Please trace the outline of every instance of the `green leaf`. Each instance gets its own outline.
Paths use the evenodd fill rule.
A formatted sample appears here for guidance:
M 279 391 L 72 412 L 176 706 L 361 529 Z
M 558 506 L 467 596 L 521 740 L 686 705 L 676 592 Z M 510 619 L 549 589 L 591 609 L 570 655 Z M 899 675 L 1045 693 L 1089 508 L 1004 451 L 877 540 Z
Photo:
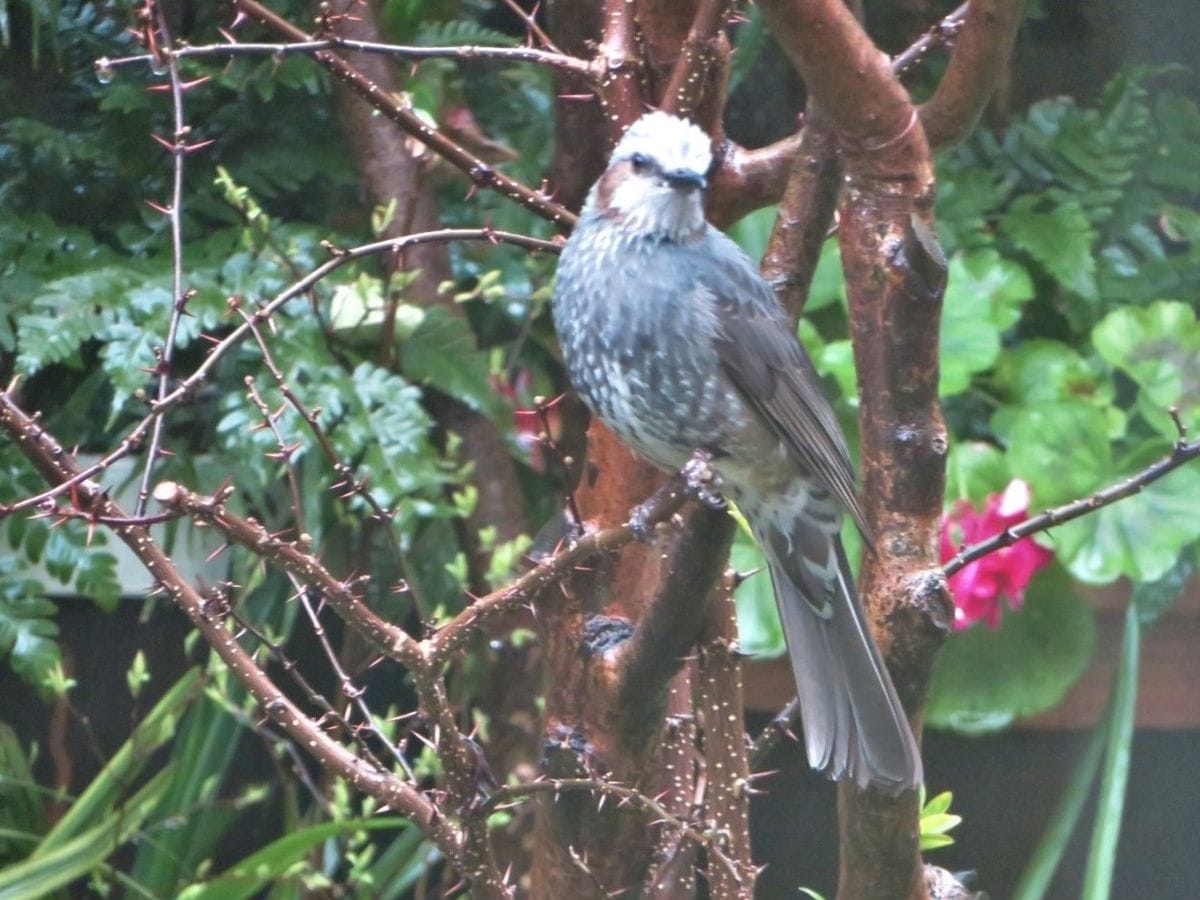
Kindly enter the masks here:
M 1170 439 L 1176 438 L 1175 427 L 1167 412 L 1169 407 L 1176 406 L 1185 425 L 1194 428 L 1200 426 L 1200 324 L 1192 307 L 1184 302 L 1162 300 L 1141 309 L 1125 307 L 1114 311 L 1101 320 L 1092 331 L 1092 341 L 1098 353 L 1109 363 L 1129 375 L 1142 391 L 1138 405 L 1144 416 L 1159 432 Z
M 845 281 L 838 242 L 835 238 L 830 238 L 823 244 L 810 287 L 809 295 L 805 304 L 805 311 L 810 313 L 845 300 L 846 296 Z
M 45 841 L 25 860 L 0 871 L 0 896 L 7 900 L 39 900 L 89 873 L 138 831 L 157 801 L 170 776 L 170 769 L 164 769 L 152 778 L 126 802 L 99 822 L 65 841 L 56 841 L 52 848 L 47 848 Z
M 180 678 L 137 726 L 126 741 L 109 760 L 34 851 L 33 857 L 57 851 L 94 826 L 116 808 L 118 816 L 124 808 L 117 805 L 120 797 L 139 776 L 155 751 L 174 735 L 179 716 L 194 697 L 199 675 L 198 670 L 192 668 Z M 159 787 L 166 788 L 165 780 Z M 159 776 L 168 774 L 166 769 Z
M 962 823 L 962 817 L 949 812 L 953 797 L 951 791 L 943 791 L 922 805 L 919 821 L 919 846 L 921 850 L 930 850 L 952 845 L 955 841 L 947 833 Z M 924 785 L 921 789 L 921 799 L 924 800 Z
M 1200 471 L 1193 467 L 1185 466 L 1129 497 L 1053 529 L 1050 533 L 1056 552 L 1073 576 L 1084 582 L 1099 584 L 1108 583 L 1123 575 L 1135 581 L 1155 581 L 1165 576 L 1176 562 L 1182 549 L 1200 538 Z
M 179 894 L 180 900 L 241 900 L 254 895 L 272 883 L 276 877 L 301 860 L 317 845 L 331 838 L 358 832 L 405 829 L 412 827 L 412 823 L 398 816 L 374 819 L 355 819 L 321 823 L 286 834 L 245 858 L 217 876 L 201 884 L 189 886 Z
M 952 445 L 948 459 L 946 478 L 948 499 L 969 499 L 979 504 L 990 494 L 1002 492 L 1011 480 L 1007 460 L 1003 452 L 993 444 L 977 441 L 966 441 Z
M 1183 596 L 1196 571 L 1196 562 L 1192 555 L 1182 554 L 1174 566 L 1161 578 L 1152 582 L 1142 582 L 1134 585 L 1131 601 L 1137 608 L 1143 627 L 1150 627 Z
M 755 210 L 736 222 L 728 231 L 729 235 L 752 260 L 760 260 L 764 254 L 773 229 L 778 210 L 778 204 Z
M 41 687 L 49 672 L 59 663 L 61 656 L 57 639 L 60 630 L 52 618 L 57 610 L 56 605 L 44 597 L 37 581 L 16 575 L 16 560 L 11 557 L 0 557 L 0 658 L 7 657 L 14 673 L 30 684 Z
M 1102 375 L 1071 346 L 1060 341 L 1044 339 L 1033 339 L 1006 350 L 996 367 L 995 383 L 1004 393 L 1006 400 L 1015 404 L 1031 404 L 1074 399 L 1088 399 L 1099 405 L 1111 403 L 1114 392 L 1111 379 Z
M 730 564 L 736 571 L 744 573 L 760 570 L 743 581 L 734 592 L 737 612 L 739 644 L 746 652 L 767 657 L 779 656 L 786 651 L 783 634 L 775 604 L 773 589 L 765 558 L 752 537 L 743 529 L 739 528 L 734 540 L 730 556 Z
M 1098 300 L 1095 259 L 1093 252 L 1096 235 L 1086 212 L 1076 199 L 1055 200 L 1040 195 L 1025 195 L 1014 201 L 1001 219 L 1000 229 L 1021 249 L 1042 265 L 1064 288 L 1089 300 Z
M 0 828 L 39 836 L 45 825 L 45 802 L 41 788 L 35 780 L 32 768 L 32 753 L 27 756 L 15 731 L 6 723 L 0 721 Z M 22 845 L 15 846 L 5 839 L 0 839 L 0 860 L 24 855 L 26 851 Z
M 1088 666 L 1095 641 L 1095 626 L 1089 607 L 1071 593 L 1069 582 L 1060 568 L 1052 565 L 1034 577 L 1028 588 L 1023 608 L 1005 613 L 999 628 L 993 631 L 980 624 L 951 636 L 935 665 L 926 714 L 926 723 L 967 733 L 983 733 L 1003 728 L 1019 717 L 1033 715 L 1053 707 Z
M 960 253 L 951 258 L 942 318 L 940 341 L 940 392 L 944 397 L 960 393 L 969 386 L 972 374 L 992 368 L 999 354 L 1002 333 L 1017 322 L 1022 304 L 1033 296 L 1032 283 L 1026 270 L 1017 263 L 1001 258 L 994 250 L 988 249 L 965 254 Z
M 410 338 L 400 346 L 400 364 L 403 374 L 415 383 L 431 385 L 461 401 L 473 409 L 495 418 L 503 416 L 504 406 L 491 382 L 488 355 L 477 347 L 476 339 L 465 316 L 455 315 L 447 308 L 437 307 L 427 310 L 420 324 Z
M 182 881 L 190 876 L 234 824 L 238 810 L 229 804 L 214 802 L 226 781 L 239 746 L 242 727 L 224 705 L 244 696 L 240 689 L 235 689 L 230 697 L 217 702 L 211 694 L 200 695 L 186 710 L 171 748 L 174 775 L 154 813 L 155 821 L 171 821 L 172 827 L 157 834 L 154 841 L 143 842 L 138 848 L 131 872 L 136 880 L 157 896 L 172 896 Z
M 1091 792 L 1092 785 L 1101 763 L 1114 708 L 1110 700 L 1108 708 L 1093 730 L 1083 756 L 1076 765 L 1057 805 L 1013 895 L 1013 900 L 1042 900 L 1045 896 Z
M 1062 401 L 1017 408 L 1007 434 L 1009 464 L 1014 476 L 1023 479 L 1030 485 L 1034 504 L 1039 507 L 1051 506 L 1085 496 L 1110 480 L 1112 473 L 1111 447 L 1108 438 L 1108 422 L 1103 412 L 1092 405 L 1079 401 Z
M 1096 819 L 1086 867 L 1082 895 L 1090 900 L 1109 900 L 1116 862 L 1118 839 L 1122 822 L 1134 733 L 1138 688 L 1138 668 L 1141 633 L 1138 610 L 1132 603 L 1127 610 L 1120 660 L 1112 701 L 1113 713 L 1108 735 L 1103 772 L 1101 776 Z
M 821 375 L 832 375 L 837 382 L 843 397 L 856 406 L 858 397 L 857 390 L 857 373 L 851 340 L 846 339 L 832 341 L 822 346 L 814 356 L 814 364 Z

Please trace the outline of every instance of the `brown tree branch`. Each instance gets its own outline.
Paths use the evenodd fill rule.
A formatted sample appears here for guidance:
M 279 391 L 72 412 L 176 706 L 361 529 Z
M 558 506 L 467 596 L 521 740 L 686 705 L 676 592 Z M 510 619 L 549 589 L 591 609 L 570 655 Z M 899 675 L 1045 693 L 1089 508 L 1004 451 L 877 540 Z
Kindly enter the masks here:
M 795 697 L 785 705 L 783 709 L 772 718 L 751 743 L 748 752 L 749 767 L 753 771 L 758 771 L 765 765 L 774 749 L 786 740 L 795 742 L 797 737 L 794 731 L 799 721 L 800 711 L 799 698 Z
M 691 117 L 706 94 L 713 90 L 712 79 L 719 76 L 722 60 L 728 56 L 727 40 L 724 34 L 724 26 L 735 5 L 734 0 L 699 0 L 692 23 L 683 42 L 660 99 L 660 109 L 684 117 Z
M 957 35 L 967 14 L 970 2 L 964 2 L 914 41 L 910 46 L 892 59 L 892 66 L 897 75 L 902 77 L 908 74 L 910 70 L 924 61 L 931 52 L 940 47 L 952 42 Z
M 313 58 L 356 93 L 410 135 L 466 174 L 474 184 L 497 192 L 565 230 L 574 224 L 576 216 L 540 192 L 518 182 L 469 153 L 442 133 L 425 122 L 400 100 L 385 91 L 340 57 L 330 51 L 319 50 L 313 52 Z M 312 37 L 254 0 L 235 0 L 235 6 L 244 13 L 293 41 L 308 42 Z
M 931 154 L 910 99 L 891 67 L 841 0 L 761 0 L 763 14 L 809 89 L 810 101 L 835 134 L 841 150 L 846 181 L 841 200 L 838 232 L 849 297 L 851 328 L 859 382 L 864 505 L 878 551 L 864 557 L 860 591 L 873 630 L 910 717 L 919 710 L 942 633 L 933 623 L 939 618 L 929 592 L 914 590 L 914 578 L 936 563 L 947 444 L 938 402 L 938 336 L 945 266 L 932 221 L 933 173 Z M 840 900 L 925 897 L 917 841 L 917 799 L 915 790 L 893 797 L 843 781 L 839 786 Z
M 733 865 L 707 868 L 711 896 L 717 900 L 752 900 L 757 872 L 751 853 L 749 800 L 751 779 L 746 746 L 741 665 L 742 654 L 737 645 L 736 609 L 733 598 L 734 573 L 728 572 L 714 591 L 700 644 L 695 700 L 696 714 L 703 737 L 703 757 L 705 769 L 702 818 L 714 830 Z
M 932 98 L 920 106 L 919 112 L 929 143 L 934 147 L 953 145 L 965 139 L 974 129 L 996 89 L 1009 61 L 1018 28 L 1024 18 L 1025 0 L 971 0 L 962 28 L 954 42 L 954 49 L 949 65 Z
M 644 533 L 672 517 L 688 501 L 690 489 L 683 476 L 676 476 L 634 510 L 633 519 L 629 522 L 586 534 L 564 550 L 544 559 L 534 568 L 505 587 L 476 600 L 422 643 L 433 666 L 440 666 L 490 617 L 519 605 L 532 601 L 541 591 L 572 573 L 580 565 L 598 554 L 615 551 L 633 541 L 638 533 Z
M 600 175 L 605 163 L 607 128 L 596 82 L 556 69 L 554 85 L 558 101 L 555 112 L 555 143 L 549 178 L 557 200 L 571 210 L 578 210 L 582 205 L 587 191 Z M 578 56 L 593 52 L 602 72 L 607 69 L 603 54 L 593 50 L 596 36 L 602 34 L 602 5 L 594 0 L 548 0 L 545 4 L 548 28 L 557 45 Z
M 834 137 L 820 121 L 811 117 L 802 132 L 799 150 L 792 164 L 777 216 L 762 264 L 762 273 L 793 320 L 797 321 L 807 300 L 811 284 L 837 203 L 840 171 Z
M 667 552 L 669 560 L 662 586 L 623 647 L 616 692 L 618 713 L 622 720 L 622 731 L 626 738 L 642 743 L 662 726 L 670 683 L 693 650 L 709 618 L 709 597 L 724 568 L 735 531 L 733 519 L 724 513 L 699 507 L 691 511 Z
M 877 49 L 843 0 L 761 0 L 758 4 L 768 26 L 799 73 L 822 115 L 844 141 L 867 148 L 896 139 L 911 127 L 914 112 L 907 93 L 892 73 L 890 59 Z
M 802 150 L 804 131 L 799 131 L 786 138 L 761 148 L 749 150 L 726 141 L 718 147 L 717 159 L 706 200 L 707 213 L 717 227 L 726 227 L 749 213 L 778 201 L 783 194 L 790 175 Z
M 624 129 L 647 109 L 642 82 L 642 58 L 638 51 L 637 29 L 632 4 L 626 0 L 603 0 L 603 29 L 598 54 L 605 67 L 600 87 L 601 100 L 609 126 L 610 141 L 614 143 Z
M 256 521 L 231 514 L 225 506 L 234 489 L 228 488 L 212 497 L 202 497 L 173 482 L 160 482 L 153 491 L 154 499 L 169 509 L 180 512 L 215 528 L 230 542 L 247 548 L 260 558 L 272 561 L 320 594 L 334 609 L 343 620 L 387 656 L 411 668 L 420 667 L 424 662 L 422 651 L 417 641 L 397 626 L 381 618 L 360 600 L 361 587 L 370 576 L 362 576 L 342 581 L 333 576 L 318 559 L 297 541 L 293 542 L 278 538 Z
M 310 55 L 319 50 L 340 50 L 374 54 L 417 62 L 433 59 L 450 59 L 462 61 L 489 61 L 540 65 L 569 72 L 593 81 L 599 79 L 599 67 L 593 62 L 559 52 L 526 47 L 458 46 L 404 46 L 338 36 L 282 43 L 246 42 L 180 46 L 162 51 L 165 57 L 177 59 L 197 59 L 244 56 L 271 56 Z M 153 54 L 138 54 L 124 57 L 97 59 L 95 66 L 103 72 L 134 65 L 149 65 L 157 61 Z

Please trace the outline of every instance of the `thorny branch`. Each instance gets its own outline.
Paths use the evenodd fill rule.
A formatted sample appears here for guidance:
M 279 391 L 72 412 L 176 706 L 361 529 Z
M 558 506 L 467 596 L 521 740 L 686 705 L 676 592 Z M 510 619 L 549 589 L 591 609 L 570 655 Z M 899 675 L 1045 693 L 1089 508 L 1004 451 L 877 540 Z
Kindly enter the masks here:
M 1021 539 L 1057 526 L 1139 493 L 1142 489 L 1164 477 L 1186 463 L 1200 456 L 1200 441 L 1188 442 L 1182 433 L 1171 453 L 1137 473 L 1089 496 L 1042 512 L 1023 521 L 988 539 L 963 548 L 941 568 L 942 576 L 949 578 L 969 564 L 999 550 L 1010 546 Z
M 154 499 L 165 506 L 218 529 L 227 540 L 251 550 L 255 555 L 273 562 L 305 584 L 316 590 L 346 622 L 383 653 L 414 670 L 424 664 L 422 651 L 416 640 L 398 626 L 381 618 L 361 601 L 361 592 L 370 576 L 359 576 L 343 581 L 332 575 L 308 549 L 306 540 L 287 541 L 272 534 L 254 519 L 237 516 L 226 509 L 226 503 L 233 493 L 231 486 L 213 497 L 202 497 L 168 480 L 157 485 L 153 492 Z
M 629 804 L 638 807 L 655 816 L 656 821 L 669 825 L 700 846 L 706 848 L 726 868 L 733 879 L 740 881 L 740 877 L 728 857 L 717 842 L 718 835 L 710 831 L 700 831 L 686 821 L 674 815 L 653 798 L 635 789 L 612 781 L 588 778 L 546 778 L 536 781 L 501 787 L 495 790 L 483 806 L 490 810 L 503 809 L 514 801 L 530 796 L 549 793 L 556 796 L 565 792 L 582 791 L 601 795 L 601 806 L 605 797 L 616 797 L 619 804 Z
M 162 51 L 171 43 L 165 15 L 160 5 L 151 0 L 138 12 L 146 33 L 145 41 L 160 57 L 165 56 L 172 102 L 172 117 L 173 133 L 169 141 L 154 136 L 172 155 L 172 194 L 166 213 L 169 222 L 172 253 L 172 309 L 165 344 L 158 354 L 155 374 L 157 378 L 156 397 L 160 403 L 167 393 L 171 366 L 180 323 L 189 297 L 183 290 L 183 254 L 182 219 L 184 164 L 186 155 L 194 150 L 187 142 L 188 130 L 185 125 L 183 98 L 184 91 L 177 61 Z M 160 454 L 165 417 L 159 417 L 154 422 L 134 512 L 135 516 L 143 516 L 156 462 Z M 162 38 L 161 46 L 152 39 L 155 29 Z M 152 54 L 155 62 L 163 62 Z
M 468 858 L 468 853 L 477 853 L 464 834 L 417 789 L 386 770 L 371 765 L 328 736 L 313 719 L 286 697 L 229 631 L 224 616 L 184 578 L 143 527 L 130 525 L 113 529 L 182 610 L 271 720 L 346 782 L 412 819 L 451 859 L 473 872 L 483 872 L 496 885 L 503 885 L 502 876 L 481 857 Z M 76 493 L 81 506 L 111 517 L 127 518 L 126 513 L 95 484 L 83 484 L 75 461 L 35 420 L 21 412 L 7 392 L 0 394 L 0 426 L 47 481 L 58 485 L 70 480 L 80 486 Z M 487 896 L 506 896 L 508 892 L 491 890 Z
M 459 46 L 410 46 L 380 43 L 333 36 L 325 38 L 278 43 L 264 42 L 246 42 L 180 46 L 162 51 L 168 59 L 198 59 L 243 56 L 271 56 L 310 55 L 321 50 L 341 50 L 380 54 L 417 62 L 433 59 L 454 59 L 464 61 L 489 61 L 543 65 L 575 73 L 595 82 L 599 80 L 598 67 L 591 62 L 559 52 L 526 47 Z M 103 74 L 125 66 L 154 63 L 156 59 L 150 53 L 124 57 L 98 59 L 94 65 Z
M 435 666 L 446 660 L 451 652 L 460 647 L 485 618 L 530 600 L 546 587 L 569 574 L 580 564 L 598 553 L 614 551 L 647 533 L 655 526 L 673 516 L 695 492 L 684 476 L 676 476 L 636 510 L 628 523 L 587 534 L 570 546 L 543 560 L 534 568 L 507 586 L 478 599 L 426 640 L 430 660 Z
M 973 131 L 987 104 L 1000 83 L 1011 54 L 1017 30 L 1024 17 L 1025 0 L 972 0 L 954 41 L 954 49 L 947 69 L 931 98 L 918 109 L 929 143 L 937 148 L 961 142 Z
M 430 147 L 433 151 L 469 176 L 476 186 L 494 190 L 562 228 L 570 228 L 576 220 L 575 215 L 553 201 L 546 195 L 514 180 L 465 150 L 440 131 L 427 123 L 401 100 L 383 91 L 354 67 L 330 50 L 313 51 L 313 58 L 356 93 L 414 138 Z M 311 37 L 272 11 L 253 0 L 235 0 L 236 8 L 293 41 L 308 42 Z

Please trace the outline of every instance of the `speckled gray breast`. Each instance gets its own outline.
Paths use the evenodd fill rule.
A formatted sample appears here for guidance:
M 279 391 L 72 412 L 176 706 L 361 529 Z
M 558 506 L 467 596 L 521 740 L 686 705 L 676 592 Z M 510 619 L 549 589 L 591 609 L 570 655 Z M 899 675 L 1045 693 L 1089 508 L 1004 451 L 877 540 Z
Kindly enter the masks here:
M 553 308 L 556 327 L 572 383 L 591 408 L 631 447 L 663 468 L 678 468 L 695 449 L 719 449 L 742 410 L 720 373 L 720 364 L 714 345 L 716 318 L 713 299 L 700 282 L 694 264 L 697 247 L 680 246 L 651 237 L 629 236 L 594 213 L 585 214 L 561 257 Z

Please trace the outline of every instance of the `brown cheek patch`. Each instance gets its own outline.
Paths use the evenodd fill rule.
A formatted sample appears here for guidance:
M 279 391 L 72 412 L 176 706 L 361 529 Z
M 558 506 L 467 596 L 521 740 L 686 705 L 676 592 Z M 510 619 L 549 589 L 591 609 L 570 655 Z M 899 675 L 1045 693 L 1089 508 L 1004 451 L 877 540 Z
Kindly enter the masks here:
M 628 160 L 612 164 L 599 180 L 597 190 L 597 210 L 607 218 L 616 218 L 620 216 L 620 212 L 611 206 L 612 199 L 616 189 L 622 180 L 633 175 L 632 165 Z

